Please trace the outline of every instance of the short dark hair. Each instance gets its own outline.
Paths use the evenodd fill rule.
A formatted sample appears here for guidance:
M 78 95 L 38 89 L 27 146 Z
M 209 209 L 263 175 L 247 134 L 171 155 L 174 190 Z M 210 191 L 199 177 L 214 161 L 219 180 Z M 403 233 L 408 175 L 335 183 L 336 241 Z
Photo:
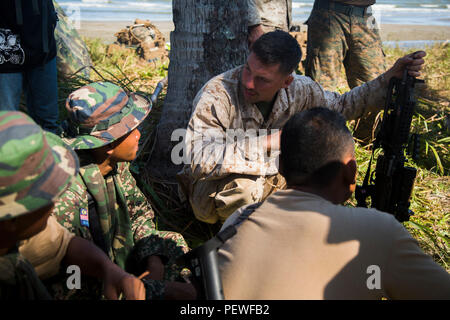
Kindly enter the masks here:
M 267 65 L 280 64 L 280 72 L 287 74 L 292 73 L 298 65 L 301 59 L 301 50 L 297 40 L 288 33 L 277 29 L 276 31 L 265 33 L 254 42 L 251 49 L 251 52 L 255 53 L 258 58 L 262 63 Z
M 354 144 L 352 135 L 346 125 L 346 121 L 342 115 L 334 111 L 322 107 L 318 107 L 294 114 L 285 125 L 282 131 L 281 138 L 280 172 L 285 178 L 289 185 L 302 185 L 307 184 L 321 187 L 325 186 L 334 179 L 342 165 L 341 160 L 350 150 L 354 150 Z

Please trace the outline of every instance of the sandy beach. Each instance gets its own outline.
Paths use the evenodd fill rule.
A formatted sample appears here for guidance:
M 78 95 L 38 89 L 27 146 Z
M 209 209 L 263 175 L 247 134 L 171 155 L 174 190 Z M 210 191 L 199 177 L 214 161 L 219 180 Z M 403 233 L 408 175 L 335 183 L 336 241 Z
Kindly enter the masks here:
M 450 27 L 448 26 L 405 25 L 390 24 L 381 25 L 381 35 L 382 41 L 403 41 L 426 40 L 450 40 Z M 99 38 L 106 43 L 112 43 L 116 40 L 114 34 L 127 26 L 131 25 L 133 21 L 104 21 L 100 22 L 96 21 L 81 21 L 79 32 L 83 36 L 93 38 Z M 164 36 L 166 41 L 170 43 L 170 32 L 174 30 L 174 24 L 170 21 L 154 21 L 153 23 L 157 26 Z M 298 21 L 296 24 L 301 25 Z
M 103 42 L 108 43 L 112 43 L 116 40 L 115 33 L 128 26 L 132 25 L 134 21 L 80 21 L 80 28 L 78 31 L 81 35 L 90 38 L 100 38 Z M 173 22 L 169 21 L 150 21 L 156 25 L 163 35 L 166 41 L 166 42 L 170 42 L 170 32 L 174 30 L 174 26 Z

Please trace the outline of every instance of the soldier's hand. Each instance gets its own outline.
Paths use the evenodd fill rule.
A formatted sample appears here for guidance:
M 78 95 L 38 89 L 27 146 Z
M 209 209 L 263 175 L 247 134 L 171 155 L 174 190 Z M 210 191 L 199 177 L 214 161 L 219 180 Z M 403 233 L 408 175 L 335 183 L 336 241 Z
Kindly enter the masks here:
M 119 299 L 121 292 L 124 298 L 128 300 L 145 300 L 145 288 L 143 282 L 137 278 L 130 274 L 124 271 L 118 266 L 114 265 L 115 266 L 105 272 L 104 283 L 104 295 L 107 299 L 111 300 L 115 300 Z
M 261 26 L 262 25 L 257 25 L 249 27 L 248 36 L 248 47 L 250 50 L 253 44 L 258 38 L 264 34 L 264 32 Z
M 412 53 L 398 59 L 392 67 L 392 68 L 387 71 L 385 75 L 386 75 L 388 82 L 391 77 L 402 78 L 405 68 L 407 69 L 410 76 L 417 77 L 421 75 L 420 71 L 423 67 L 424 62 L 425 62 L 423 58 L 427 55 L 425 51 L 418 51 L 413 53 Z
M 135 277 L 131 275 L 126 275 L 128 276 L 123 277 L 121 281 L 121 285 L 120 285 L 123 295 L 123 297 L 127 300 L 145 300 L 146 296 L 145 287 L 142 281 Z

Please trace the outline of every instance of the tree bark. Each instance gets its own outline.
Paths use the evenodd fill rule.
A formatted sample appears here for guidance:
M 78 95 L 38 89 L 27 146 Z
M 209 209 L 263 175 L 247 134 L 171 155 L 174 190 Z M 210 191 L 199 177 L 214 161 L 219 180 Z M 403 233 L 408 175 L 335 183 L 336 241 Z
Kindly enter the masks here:
M 224 0 L 173 0 L 173 19 L 175 28 L 170 37 L 171 42 L 170 61 L 168 72 L 168 88 L 160 121 L 157 128 L 155 146 L 148 162 L 147 168 L 149 174 L 155 177 L 174 182 L 176 173 L 181 169 L 182 165 L 175 165 L 171 159 L 172 148 L 181 141 L 171 141 L 172 132 L 176 129 L 181 128 L 186 129 L 191 113 L 193 99 L 202 86 L 210 79 L 219 74 L 244 63 L 248 53 L 247 44 L 247 0 L 234 1 Z

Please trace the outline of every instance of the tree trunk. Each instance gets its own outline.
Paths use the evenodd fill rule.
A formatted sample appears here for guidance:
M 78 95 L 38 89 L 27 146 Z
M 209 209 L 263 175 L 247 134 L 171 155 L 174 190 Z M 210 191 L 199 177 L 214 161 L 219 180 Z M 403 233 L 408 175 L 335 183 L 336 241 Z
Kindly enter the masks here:
M 148 173 L 155 177 L 174 182 L 176 173 L 181 169 L 182 165 L 175 165 L 171 159 L 172 148 L 181 141 L 171 141 L 172 132 L 179 128 L 186 129 L 192 109 L 192 101 L 199 90 L 208 80 L 217 75 L 244 63 L 248 53 L 247 44 L 247 0 L 236 1 L 222 0 L 173 0 L 173 19 L 175 28 L 170 37 L 171 42 L 170 61 L 168 73 L 168 87 L 161 118 L 157 129 L 155 146 L 147 165 Z

